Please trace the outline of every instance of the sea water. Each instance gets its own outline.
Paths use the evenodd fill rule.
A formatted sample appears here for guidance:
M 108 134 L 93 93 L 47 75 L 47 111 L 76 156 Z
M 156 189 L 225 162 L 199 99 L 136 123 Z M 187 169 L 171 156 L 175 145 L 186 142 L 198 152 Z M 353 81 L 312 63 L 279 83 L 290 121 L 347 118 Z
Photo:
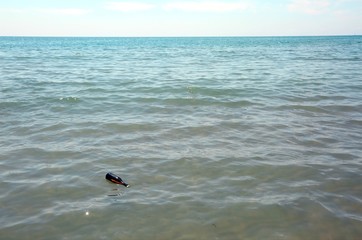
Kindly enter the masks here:
M 58 38 L 0 37 L 0 239 L 199 239 L 362 239 L 362 36 L 337 36 L 332 37 L 150 38 Z M 105 173 L 112 171 L 131 185 L 130 189 L 105 181 Z

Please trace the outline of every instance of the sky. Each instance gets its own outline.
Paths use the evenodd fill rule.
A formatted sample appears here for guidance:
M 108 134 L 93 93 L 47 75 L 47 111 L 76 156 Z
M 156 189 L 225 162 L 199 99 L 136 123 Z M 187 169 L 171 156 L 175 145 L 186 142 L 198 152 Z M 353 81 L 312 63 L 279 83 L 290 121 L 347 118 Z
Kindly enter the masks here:
M 321 35 L 362 35 L 362 0 L 152 0 L 23 0 L 0 0 L 0 36 L 132 36 L 280 36 Z

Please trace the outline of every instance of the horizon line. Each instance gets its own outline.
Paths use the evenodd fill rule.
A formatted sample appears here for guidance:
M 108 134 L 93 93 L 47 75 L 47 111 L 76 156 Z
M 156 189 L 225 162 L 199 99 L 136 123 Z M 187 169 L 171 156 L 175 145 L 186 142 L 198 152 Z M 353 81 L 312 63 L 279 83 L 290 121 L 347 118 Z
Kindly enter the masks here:
M 236 37 L 234 38 L 251 37 L 329 37 L 358 36 L 362 36 L 362 34 L 322 34 L 320 35 L 219 35 L 221 36 L 213 35 L 178 35 L 172 36 L 162 35 L 156 36 L 158 35 L 142 36 L 123 36 L 103 35 L 105 36 L 99 35 L 100 36 L 94 35 L 58 35 L 0 35 L 1 38 L 7 37 L 12 38 L 10 37 L 37 38 L 231 38 Z

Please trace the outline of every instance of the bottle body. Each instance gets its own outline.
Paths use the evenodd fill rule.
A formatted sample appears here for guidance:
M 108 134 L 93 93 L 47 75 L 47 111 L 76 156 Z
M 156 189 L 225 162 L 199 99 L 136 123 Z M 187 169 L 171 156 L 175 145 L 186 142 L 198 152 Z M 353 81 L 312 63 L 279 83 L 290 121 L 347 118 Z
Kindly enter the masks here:
M 107 180 L 113 182 L 113 183 L 122 185 L 128 188 L 129 186 L 129 184 L 125 183 L 120 177 L 113 173 L 109 172 L 108 172 L 105 177 Z

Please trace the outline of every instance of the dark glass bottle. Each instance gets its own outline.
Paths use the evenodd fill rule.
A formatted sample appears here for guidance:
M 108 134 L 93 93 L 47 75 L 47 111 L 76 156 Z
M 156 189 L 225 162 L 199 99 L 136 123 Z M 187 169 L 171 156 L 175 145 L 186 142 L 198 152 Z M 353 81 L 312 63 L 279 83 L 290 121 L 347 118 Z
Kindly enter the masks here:
M 129 186 L 129 184 L 125 183 L 120 177 L 110 172 L 108 172 L 105 177 L 108 180 L 116 184 L 119 184 L 124 186 L 128 188 Z

